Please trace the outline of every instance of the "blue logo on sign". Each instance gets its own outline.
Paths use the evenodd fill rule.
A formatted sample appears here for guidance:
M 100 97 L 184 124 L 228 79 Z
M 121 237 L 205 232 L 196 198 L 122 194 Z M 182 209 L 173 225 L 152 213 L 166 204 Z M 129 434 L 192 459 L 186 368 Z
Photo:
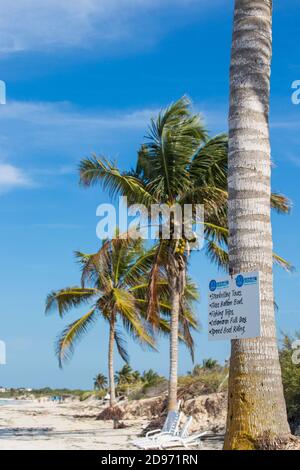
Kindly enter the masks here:
M 212 292 L 216 290 L 217 286 L 217 282 L 215 280 L 211 280 L 209 284 L 209 288 L 211 292 L 212 290 Z
M 242 275 L 238 275 L 236 279 L 236 283 L 237 287 L 242 287 L 244 283 L 244 277 Z

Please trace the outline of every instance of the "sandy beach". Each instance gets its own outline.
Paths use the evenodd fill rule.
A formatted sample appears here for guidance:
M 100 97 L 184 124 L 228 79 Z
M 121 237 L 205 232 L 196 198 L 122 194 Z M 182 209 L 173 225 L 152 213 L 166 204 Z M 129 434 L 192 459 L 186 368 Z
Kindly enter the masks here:
M 48 401 L 38 401 L 38 400 L 19 402 L 7 400 L 5 404 L 0 404 L 0 450 L 132 450 L 136 449 L 129 442 L 139 435 L 141 431 L 149 422 L 144 419 L 125 421 L 126 428 L 114 430 L 111 421 L 97 421 L 95 418 L 99 412 L 99 406 L 93 403 L 71 402 L 60 404 L 54 404 Z M 211 435 L 202 442 L 205 449 L 222 449 L 222 438 Z

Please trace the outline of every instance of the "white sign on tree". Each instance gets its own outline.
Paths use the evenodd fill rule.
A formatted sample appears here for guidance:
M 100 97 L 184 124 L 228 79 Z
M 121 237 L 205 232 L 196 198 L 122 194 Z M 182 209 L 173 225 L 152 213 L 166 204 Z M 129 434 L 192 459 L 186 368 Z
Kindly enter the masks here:
M 217 340 L 240 339 L 259 337 L 261 335 L 260 294 L 259 272 L 254 272 L 250 273 L 242 273 L 219 280 L 211 280 L 209 284 L 209 305 L 208 322 L 209 340 Z

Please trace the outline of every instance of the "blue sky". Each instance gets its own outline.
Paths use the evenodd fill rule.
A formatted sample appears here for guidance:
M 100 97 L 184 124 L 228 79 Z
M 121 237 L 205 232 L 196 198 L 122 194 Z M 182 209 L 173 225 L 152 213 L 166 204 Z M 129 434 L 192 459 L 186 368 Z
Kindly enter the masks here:
M 77 169 L 80 158 L 95 152 L 117 160 L 122 168 L 134 165 L 137 150 L 144 137 L 149 120 L 162 107 L 186 93 L 192 98 L 195 110 L 203 113 L 212 134 L 227 130 L 228 80 L 233 2 L 229 0 L 163 0 L 73 0 L 57 1 L 20 0 L 13 2 L 1 0 L 2 14 L 0 21 L 0 79 L 7 83 L 7 104 L 0 107 L 0 206 L 1 285 L 0 338 L 7 343 L 7 366 L 0 366 L 0 383 L 7 386 L 46 386 L 91 387 L 93 375 L 99 371 L 106 373 L 107 329 L 100 321 L 91 334 L 80 343 L 70 364 L 60 371 L 54 353 L 53 341 L 64 325 L 81 315 L 79 310 L 71 313 L 63 320 L 44 316 L 44 302 L 48 291 L 78 283 L 78 270 L 72 255 L 74 250 L 94 251 L 99 244 L 95 232 L 97 220 L 95 213 L 97 205 L 109 199 L 99 188 L 88 190 L 79 189 Z M 290 260 L 299 268 L 300 258 L 298 247 L 299 218 L 300 134 L 300 107 L 291 104 L 291 83 L 300 78 L 300 51 L 296 46 L 299 35 L 298 12 L 295 1 L 274 1 L 274 52 L 272 74 L 271 130 L 273 161 L 273 189 L 285 193 L 293 200 L 293 210 L 290 216 L 273 217 L 275 250 Z M 196 362 L 211 356 L 223 361 L 229 354 L 229 342 L 208 343 L 206 323 L 207 310 L 206 287 L 208 279 L 217 275 L 217 270 L 209 264 L 203 252 L 192 256 L 191 273 L 198 282 L 202 299 L 198 307 L 199 318 L 203 325 L 202 333 L 196 335 Z M 298 270 L 292 276 L 275 267 L 275 294 L 279 309 L 277 316 L 279 330 L 292 332 L 300 328 L 298 297 L 300 282 Z M 160 345 L 160 353 L 144 352 L 129 340 L 128 344 L 132 367 L 143 370 L 151 367 L 166 375 L 168 370 L 168 344 L 163 340 Z M 182 348 L 180 355 L 180 373 L 192 368 L 188 353 Z M 116 368 L 123 364 L 116 358 Z

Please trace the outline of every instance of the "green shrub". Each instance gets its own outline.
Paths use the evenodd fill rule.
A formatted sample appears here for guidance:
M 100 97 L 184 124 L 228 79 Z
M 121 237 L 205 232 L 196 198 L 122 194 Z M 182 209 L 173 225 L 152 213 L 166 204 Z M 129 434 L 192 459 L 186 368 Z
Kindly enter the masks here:
M 280 350 L 280 360 L 282 372 L 282 378 L 287 408 L 288 416 L 292 432 L 300 425 L 300 364 L 294 364 L 292 358 L 294 351 L 292 347 L 294 339 L 286 335 L 283 340 L 283 344 Z M 300 339 L 300 334 L 296 332 L 296 339 Z

